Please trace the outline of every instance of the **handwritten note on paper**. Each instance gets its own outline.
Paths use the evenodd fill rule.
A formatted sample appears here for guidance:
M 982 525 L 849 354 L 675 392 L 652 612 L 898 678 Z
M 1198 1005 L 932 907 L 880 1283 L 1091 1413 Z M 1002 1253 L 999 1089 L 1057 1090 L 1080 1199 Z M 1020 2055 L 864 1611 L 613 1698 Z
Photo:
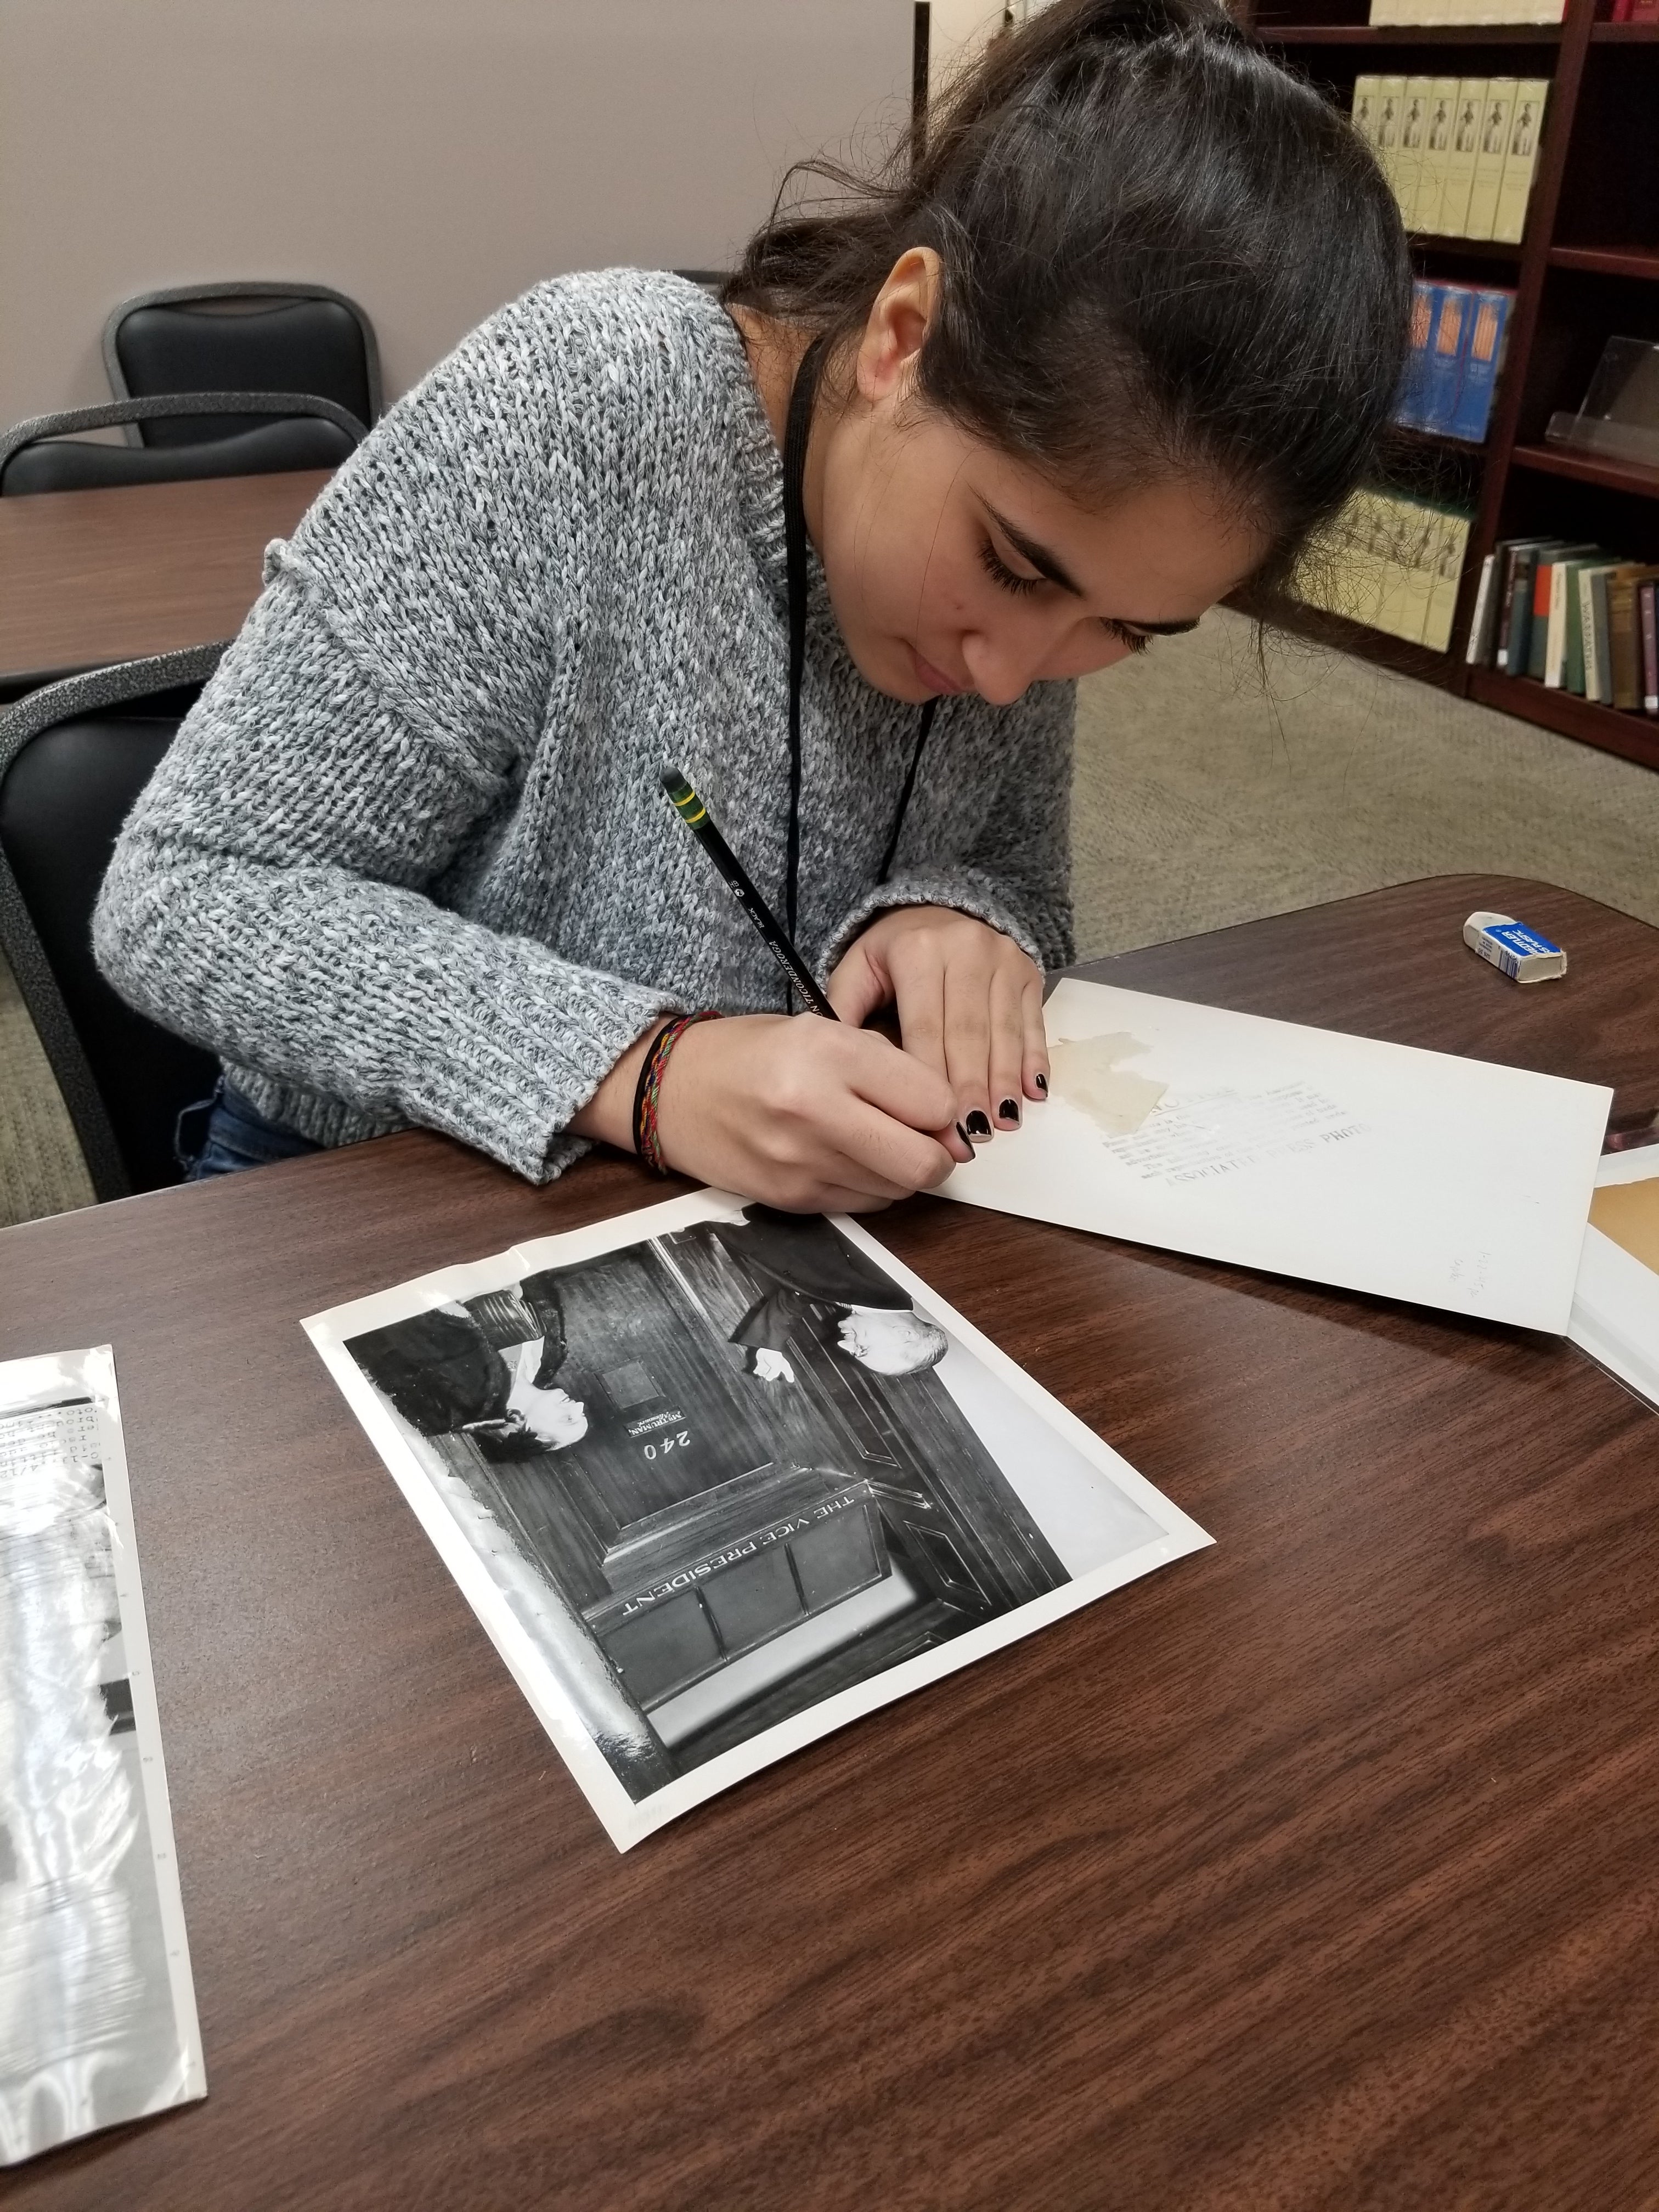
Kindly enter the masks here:
M 1204 1257 L 1564 1334 L 1611 1095 L 1605 1087 L 1067 978 L 1057 986 L 1044 1011 L 1056 1080 L 1051 1099 L 950 1176 L 940 1194 L 962 1201 Z

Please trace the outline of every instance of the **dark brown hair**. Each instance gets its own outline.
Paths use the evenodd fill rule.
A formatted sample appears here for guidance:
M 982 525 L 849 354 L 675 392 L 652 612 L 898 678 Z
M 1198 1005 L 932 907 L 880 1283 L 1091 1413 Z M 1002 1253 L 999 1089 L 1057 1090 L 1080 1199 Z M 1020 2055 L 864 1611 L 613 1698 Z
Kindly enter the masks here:
M 996 40 L 931 118 L 925 145 L 905 147 L 874 179 L 822 161 L 800 165 L 723 292 L 726 301 L 830 336 L 832 354 L 854 338 L 896 261 L 908 247 L 932 246 L 942 263 L 942 295 L 918 361 L 917 398 L 1085 500 L 1175 473 L 1209 478 L 1270 541 L 1258 581 L 1281 580 L 1309 533 L 1334 513 L 1366 467 L 1402 373 L 1410 297 L 1410 268 L 1396 204 L 1367 147 L 1326 100 L 1243 40 L 1215 0 L 1061 0 Z M 830 194 L 806 204 L 788 197 L 804 175 L 830 185 Z

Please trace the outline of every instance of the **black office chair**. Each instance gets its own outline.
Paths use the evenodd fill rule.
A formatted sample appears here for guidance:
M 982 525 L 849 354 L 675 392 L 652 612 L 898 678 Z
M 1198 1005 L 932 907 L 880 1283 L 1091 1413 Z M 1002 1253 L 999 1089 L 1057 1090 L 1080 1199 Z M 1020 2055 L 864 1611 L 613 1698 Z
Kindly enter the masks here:
M 91 945 L 91 914 L 120 828 L 225 647 L 218 643 L 106 668 L 40 689 L 0 716 L 0 939 L 69 1111 L 98 1200 L 106 1200 L 181 1181 L 173 1143 L 179 1111 L 211 1093 L 220 1069 L 213 1055 L 163 1030 L 125 1004 L 97 970 Z
M 128 399 L 27 419 L 0 436 L 0 497 L 178 480 L 335 467 L 346 459 L 366 434 L 363 423 L 332 401 L 305 395 L 264 392 L 231 394 L 214 392 Z M 220 421 L 203 411 L 233 397 L 257 427 L 222 437 L 160 448 L 78 442 L 76 434 L 134 422 Z
M 344 295 L 313 284 L 242 282 L 170 289 L 130 299 L 114 309 L 105 325 L 102 348 L 111 389 L 117 398 L 163 394 L 289 392 L 331 400 L 370 428 L 383 411 L 382 387 L 376 333 L 363 310 Z M 202 438 L 228 438 L 258 426 L 242 416 L 192 429 L 167 420 L 146 419 L 134 441 L 154 447 L 181 445 Z

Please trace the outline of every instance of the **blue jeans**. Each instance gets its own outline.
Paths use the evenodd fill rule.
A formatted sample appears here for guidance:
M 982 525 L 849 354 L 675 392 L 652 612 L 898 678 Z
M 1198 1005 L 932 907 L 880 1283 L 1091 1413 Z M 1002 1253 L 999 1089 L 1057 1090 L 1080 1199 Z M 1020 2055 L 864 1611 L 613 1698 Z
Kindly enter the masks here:
M 184 1109 L 177 1119 L 174 1153 L 185 1170 L 185 1181 L 191 1182 L 268 1164 L 319 1151 L 323 1147 L 264 1117 L 222 1076 L 211 1097 Z

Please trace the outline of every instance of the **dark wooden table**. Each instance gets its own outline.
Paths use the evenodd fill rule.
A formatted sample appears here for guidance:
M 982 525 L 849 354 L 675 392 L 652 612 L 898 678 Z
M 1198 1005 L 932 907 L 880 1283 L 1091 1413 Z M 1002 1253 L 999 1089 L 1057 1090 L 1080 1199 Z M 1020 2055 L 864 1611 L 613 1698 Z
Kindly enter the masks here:
M 773 1768 L 622 1857 L 607 1841 L 297 1326 L 314 1309 L 661 1195 L 629 1163 L 593 1161 L 541 1193 L 435 1138 L 415 1135 L 8 1231 L 0 1239 L 0 1354 L 114 1343 L 210 2094 L 206 2104 L 47 2156 L 9 2180 L 18 2205 L 201 2212 L 389 2208 L 961 2208 L 1592 2212 L 1659 2203 L 1659 1420 L 1569 1346 L 927 1200 L 883 1217 L 882 1237 L 1214 1534 L 1217 1545 Z M 1091 971 L 1118 982 L 1613 1083 L 1626 1110 L 1659 1097 L 1659 933 L 1566 892 L 1467 877 L 1437 880 L 1126 956 Z M 1519 913 L 1570 947 L 1568 979 L 1522 992 L 1465 951 L 1458 927 L 1480 905 Z
M 262 554 L 270 538 L 289 535 L 331 472 L 307 471 L 0 499 L 0 699 L 82 668 L 218 641 L 235 635 L 259 590 Z

